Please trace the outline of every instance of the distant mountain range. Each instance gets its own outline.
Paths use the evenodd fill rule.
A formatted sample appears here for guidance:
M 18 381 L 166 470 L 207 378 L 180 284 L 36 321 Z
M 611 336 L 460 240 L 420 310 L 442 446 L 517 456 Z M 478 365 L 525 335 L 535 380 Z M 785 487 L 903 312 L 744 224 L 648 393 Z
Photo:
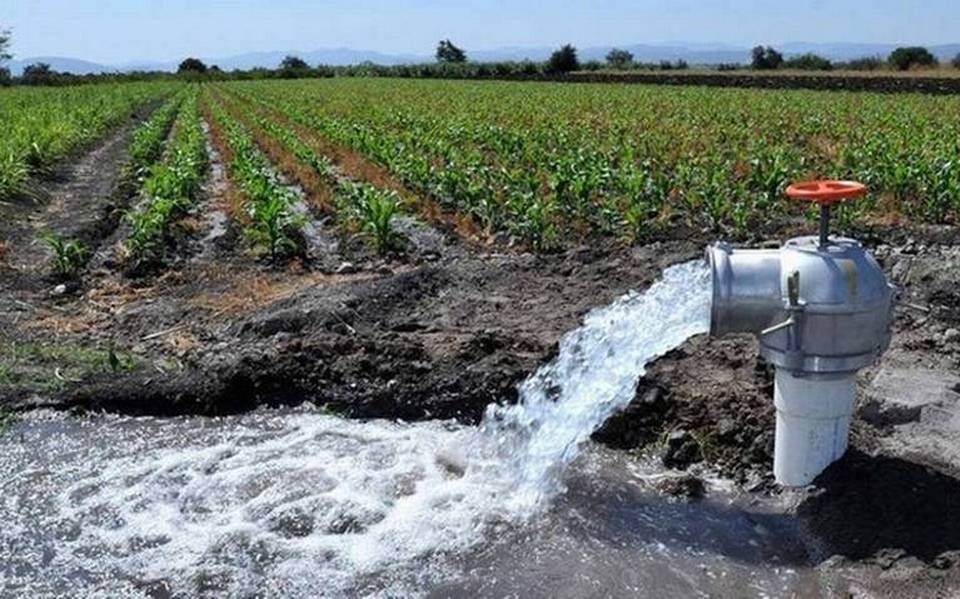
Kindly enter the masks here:
M 369 62 L 386 65 L 432 62 L 434 56 L 425 54 L 391 54 L 345 48 L 334 48 L 309 51 L 281 51 L 255 52 L 216 58 L 200 57 L 206 64 L 219 66 L 222 70 L 245 69 L 260 67 L 274 68 L 288 54 L 296 55 L 310 64 L 347 65 Z M 671 44 L 639 44 L 618 46 L 632 52 L 636 61 L 649 62 L 684 60 L 691 64 L 746 63 L 750 60 L 750 48 L 717 43 L 678 42 Z M 142 61 L 110 65 L 97 63 L 69 57 L 41 56 L 13 60 L 7 65 L 15 76 L 21 74 L 25 66 L 39 62 L 48 63 L 56 71 L 84 74 L 106 72 L 126 72 L 138 70 L 157 71 L 175 71 L 179 62 Z M 833 60 L 846 60 L 867 56 L 887 56 L 897 45 L 891 44 L 790 42 L 774 45 L 788 57 L 812 52 Z M 467 50 L 470 60 L 488 62 L 527 59 L 537 61 L 545 60 L 555 48 L 551 47 L 504 47 L 492 50 Z M 960 43 L 928 47 L 940 60 L 950 60 L 960 52 Z M 579 52 L 581 60 L 603 60 L 611 46 L 583 47 Z

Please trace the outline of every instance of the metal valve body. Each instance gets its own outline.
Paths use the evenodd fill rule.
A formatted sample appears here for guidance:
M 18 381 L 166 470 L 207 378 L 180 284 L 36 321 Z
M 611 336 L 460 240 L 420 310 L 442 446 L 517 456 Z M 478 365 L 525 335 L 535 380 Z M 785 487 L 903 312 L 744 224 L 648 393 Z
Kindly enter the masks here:
M 778 249 L 768 250 L 733 249 L 729 244 L 718 243 L 706 249 L 713 280 L 711 334 L 754 333 L 759 339 L 759 354 L 777 367 L 773 402 L 777 413 L 773 472 L 777 481 L 786 486 L 804 486 L 846 452 L 856 393 L 856 371 L 876 361 L 889 345 L 894 292 L 876 261 L 853 239 L 822 237 L 794 238 Z
M 707 248 L 707 256 L 713 275 L 713 301 L 711 319 L 711 335 L 739 332 L 755 333 L 759 338 L 760 354 L 771 363 L 798 376 L 826 379 L 850 373 L 873 363 L 889 346 L 894 292 L 876 261 L 856 240 L 832 237 L 825 246 L 817 236 L 793 238 L 779 249 L 733 249 L 729 244 L 717 243 Z
M 794 201 L 817 203 L 820 207 L 820 235 L 791 239 L 779 249 L 765 250 L 735 249 L 721 242 L 707 248 L 707 259 L 711 266 L 713 286 L 711 334 L 752 333 L 759 337 L 760 355 L 776 366 L 774 401 L 777 415 L 774 456 L 774 474 L 777 481 L 788 486 L 805 486 L 846 451 L 856 396 L 856 371 L 875 362 L 889 346 L 895 293 L 876 261 L 853 239 L 829 237 L 831 206 L 867 195 L 866 185 L 852 181 L 825 180 L 796 183 L 786 188 L 786 195 Z

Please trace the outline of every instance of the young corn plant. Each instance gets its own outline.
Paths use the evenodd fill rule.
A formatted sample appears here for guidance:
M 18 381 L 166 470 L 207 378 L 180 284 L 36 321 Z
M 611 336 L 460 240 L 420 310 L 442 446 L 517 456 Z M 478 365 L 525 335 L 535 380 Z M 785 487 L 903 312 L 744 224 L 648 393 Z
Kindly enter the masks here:
M 58 276 L 68 279 L 76 278 L 86 263 L 90 255 L 90 250 L 83 242 L 75 239 L 69 239 L 55 233 L 47 233 L 40 238 L 53 250 L 54 254 L 52 259 L 53 269 Z
M 131 230 L 126 242 L 127 249 L 134 256 L 144 259 L 162 259 L 165 248 L 164 235 L 172 215 L 178 209 L 178 200 L 167 197 L 156 196 L 151 198 L 143 208 L 128 213 L 127 219 L 131 226 Z
M 14 196 L 22 190 L 24 184 L 27 180 L 29 175 L 29 167 L 23 159 L 12 152 L 0 154 L 0 199 Z
M 384 190 L 369 184 L 360 182 L 344 182 L 338 187 L 337 204 L 337 214 L 341 223 L 348 228 L 358 229 L 367 237 L 377 252 L 383 255 L 399 247 L 400 239 L 394 228 L 393 221 L 400 209 L 400 199 L 396 193 L 391 190 Z
M 623 197 L 620 219 L 620 225 L 623 239 L 629 243 L 634 243 L 643 237 L 656 215 L 655 207 L 650 200 L 652 185 L 652 180 L 648 169 L 632 167 L 623 169 L 620 176 L 618 193 Z
M 222 124 L 226 133 L 227 143 L 233 151 L 234 157 L 230 164 L 231 177 L 243 195 L 250 221 L 245 230 L 247 237 L 255 244 L 265 248 L 273 261 L 301 250 L 303 241 L 302 232 L 306 219 L 294 211 L 295 195 L 278 181 L 267 159 L 257 150 L 255 142 L 246 128 L 236 120 L 219 103 L 211 103 L 211 109 L 218 122 Z
M 363 229 L 370 237 L 377 252 L 383 255 L 388 253 L 398 245 L 398 237 L 393 228 L 393 220 L 399 209 L 399 199 L 395 192 L 370 187 L 363 205 Z
M 361 230 L 379 254 L 385 255 L 399 247 L 400 239 L 393 226 L 394 218 L 400 209 L 401 200 L 397 193 L 391 190 L 384 190 L 366 183 L 346 180 L 337 170 L 328 157 L 318 154 L 289 130 L 253 111 L 248 111 L 247 116 L 257 123 L 265 132 L 289 151 L 302 163 L 308 166 L 327 181 L 336 191 L 337 214 L 342 223 L 348 227 Z M 257 217 L 258 203 L 254 201 L 251 215 L 256 223 L 262 223 L 257 229 L 257 238 L 270 247 L 279 242 L 279 251 L 295 249 L 282 239 L 285 219 L 291 219 L 289 211 L 285 212 L 281 208 L 292 203 L 291 197 L 287 202 L 277 202 L 259 208 L 263 216 Z M 273 183 L 268 177 L 247 177 L 247 190 L 251 198 L 266 197 L 270 196 Z M 293 222 L 301 226 L 306 221 L 301 217 Z M 257 168 L 253 165 L 243 165 L 240 170 Z
M 724 231 L 748 229 L 781 217 L 788 206 L 781 197 L 784 184 L 804 178 L 851 178 L 868 184 L 874 196 L 856 204 L 869 213 L 876 198 L 884 198 L 883 206 L 922 221 L 954 222 L 957 214 L 956 176 L 935 173 L 945 162 L 956 162 L 960 132 L 960 103 L 951 98 L 846 96 L 790 91 L 764 92 L 737 89 L 721 95 L 709 90 L 599 86 L 592 88 L 533 88 L 521 83 L 488 88 L 468 83 L 455 87 L 424 81 L 409 85 L 387 80 L 356 80 L 313 83 L 244 82 L 230 85 L 232 95 L 273 108 L 307 128 L 384 166 L 402 181 L 438 199 L 444 207 L 477 217 L 501 206 L 501 218 L 488 218 L 495 232 L 517 230 L 514 215 L 524 213 L 517 198 L 556 195 L 555 226 L 566 228 L 572 219 L 604 232 L 613 224 L 611 211 L 619 206 L 623 223 L 642 223 L 643 208 L 625 194 L 610 202 L 605 196 L 612 191 L 620 195 L 624 177 L 633 176 L 624 165 L 650 161 L 667 181 L 658 201 L 648 198 L 655 221 L 668 213 Z M 533 196 L 513 180 L 513 171 L 535 173 L 544 184 Z M 473 188 L 487 189 L 487 194 L 472 195 Z
M 130 144 L 127 168 L 128 172 L 136 176 L 140 176 L 160 157 L 168 131 L 175 117 L 182 98 L 177 96 L 164 104 L 145 122 L 135 130 Z
M 556 244 L 558 236 L 555 218 L 558 211 L 556 203 L 553 198 L 537 196 L 529 192 L 521 195 L 513 195 L 509 203 L 512 214 L 510 231 L 536 251 L 546 251 L 553 248 Z
M 140 262 L 162 260 L 165 256 L 171 225 L 177 217 L 185 213 L 194 206 L 201 192 L 203 175 L 207 166 L 205 139 L 201 127 L 196 95 L 191 95 L 184 100 L 182 109 L 177 117 L 175 134 L 165 162 L 155 164 L 149 167 L 142 189 L 144 202 L 126 216 L 132 228 L 125 244 L 129 254 Z
M 266 247 L 272 260 L 296 252 L 300 247 L 297 233 L 304 225 L 304 217 L 291 213 L 291 199 L 288 194 L 278 190 L 274 190 L 269 193 L 258 196 L 256 200 L 250 204 L 249 212 L 253 224 L 248 230 L 248 235 L 253 241 Z
M 181 84 L 170 82 L 145 82 L 141 83 L 58 87 L 40 87 L 22 86 L 0 95 L 0 120 L 2 127 L 0 138 L 0 201 L 29 192 L 27 182 L 29 175 L 45 173 L 60 159 L 102 136 L 115 126 L 123 122 L 137 107 L 169 96 Z

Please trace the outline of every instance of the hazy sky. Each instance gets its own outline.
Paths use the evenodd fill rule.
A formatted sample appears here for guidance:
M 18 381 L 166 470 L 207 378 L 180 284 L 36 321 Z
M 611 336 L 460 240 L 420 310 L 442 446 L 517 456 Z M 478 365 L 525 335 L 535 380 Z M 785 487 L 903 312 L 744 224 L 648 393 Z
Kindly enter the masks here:
M 409 0 L 382 1 L 360 0 L 295 1 L 291 0 L 0 0 L 0 26 L 14 29 L 14 53 L 19 56 L 60 55 L 110 63 L 138 60 L 171 60 L 190 54 L 213 57 L 263 50 L 308 50 L 341 46 L 392 53 L 431 54 L 437 39 L 448 37 L 469 50 L 513 46 L 550 46 L 569 41 L 581 46 L 675 41 L 722 42 L 741 45 L 795 41 L 826 42 L 846 41 L 937 44 L 960 42 L 960 0 L 681 0 L 589 1 Z

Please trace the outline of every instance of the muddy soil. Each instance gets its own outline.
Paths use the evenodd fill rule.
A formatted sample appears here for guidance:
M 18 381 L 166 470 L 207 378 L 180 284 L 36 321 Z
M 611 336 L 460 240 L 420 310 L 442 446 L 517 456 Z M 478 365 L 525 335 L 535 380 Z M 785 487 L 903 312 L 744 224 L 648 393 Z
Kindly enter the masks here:
M 699 257 L 711 235 L 669 235 L 635 248 L 600 239 L 542 257 L 496 246 L 483 247 L 410 217 L 403 225 L 410 242 L 431 248 L 388 258 L 339 254 L 275 265 L 249 254 L 229 219 L 229 191 L 219 153 L 214 153 L 208 197 L 192 220 L 190 240 L 161 272 L 130 278 L 107 268 L 90 270 L 70 289 L 57 289 L 30 240 L 37 230 L 63 223 L 83 224 L 90 210 L 103 211 L 119 188 L 126 127 L 79 161 L 59 182 L 46 184 L 50 200 L 30 210 L 35 219 L 7 226 L 8 256 L 2 272 L 4 295 L 0 308 L 0 331 L 5 349 L 0 356 L 0 408 L 17 411 L 39 406 L 156 415 L 237 413 L 257 406 L 312 402 L 348 416 L 478 421 L 488 403 L 516 399 L 515 384 L 551 357 L 562 334 L 578 326 L 583 314 L 633 289 L 645 289 L 668 265 Z M 898 310 L 893 345 L 879 365 L 861 374 L 861 411 L 854 424 L 851 453 L 832 467 L 798 500 L 797 514 L 823 546 L 817 558 L 828 577 L 835 571 L 862 581 L 864 593 L 883 596 L 921 592 L 960 592 L 960 526 L 960 458 L 905 448 L 905 424 L 913 436 L 926 434 L 921 410 L 907 414 L 880 396 L 876 381 L 889 369 L 919 368 L 953 377 L 960 371 L 960 236 L 951 229 L 903 227 L 857 231 L 916 309 Z M 778 493 L 770 478 L 773 446 L 772 369 L 758 360 L 752 339 L 696 337 L 649 366 L 632 404 L 595 434 L 596 440 L 632 452 L 656 452 L 676 470 L 710 468 L 757 493 Z M 94 240 L 109 235 L 108 215 L 96 221 Z
M 3 251 L 0 255 L 0 289 L 7 291 L 21 287 L 36 288 L 45 281 L 50 251 L 39 237 L 44 234 L 53 234 L 83 242 L 89 248 L 93 248 L 116 227 L 134 189 L 132 177 L 123 170 L 130 134 L 154 109 L 154 104 L 140 108 L 126 121 L 74 161 L 65 161 L 42 180 L 34 181 L 28 193 L 9 202 L 0 202 L 0 235 L 3 241 Z

